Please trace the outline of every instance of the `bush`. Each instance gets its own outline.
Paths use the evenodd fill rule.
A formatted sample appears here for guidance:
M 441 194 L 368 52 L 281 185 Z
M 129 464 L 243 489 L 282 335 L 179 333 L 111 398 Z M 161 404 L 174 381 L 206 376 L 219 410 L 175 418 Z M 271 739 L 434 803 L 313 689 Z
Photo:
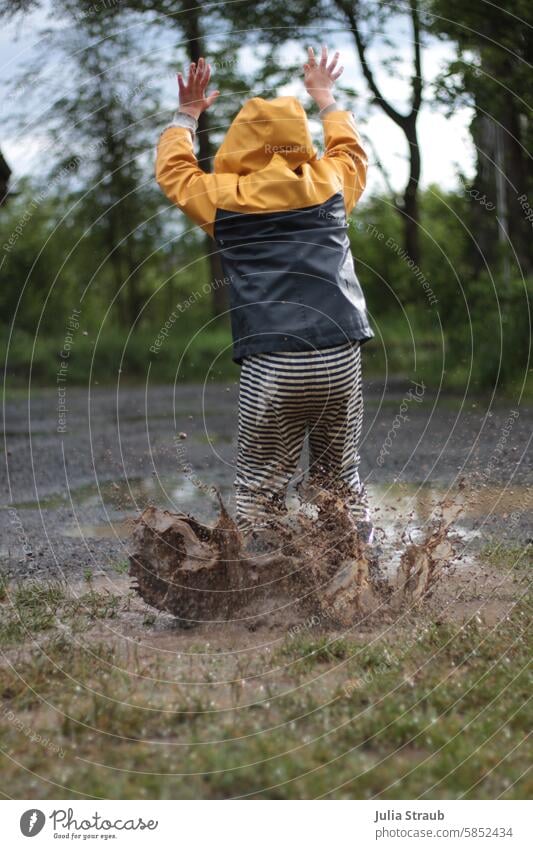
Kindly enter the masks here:
M 475 385 L 482 389 L 487 389 L 508 386 L 514 381 L 520 382 L 531 374 L 531 307 L 533 300 L 533 279 L 512 280 L 506 285 L 498 283 L 498 291 L 488 276 L 484 275 L 468 286 L 468 314 L 465 305 L 461 311 L 457 309 L 448 329 L 450 365 L 453 373 L 462 370 L 466 377 L 470 372 Z
M 87 385 L 90 379 L 100 384 L 113 384 L 120 378 L 121 382 L 144 382 L 150 368 L 150 382 L 195 381 L 204 380 L 208 375 L 211 380 L 231 379 L 239 374 L 231 359 L 231 335 L 228 328 L 220 328 L 210 333 L 199 333 L 196 337 L 189 327 L 187 336 L 174 331 L 156 353 L 150 350 L 159 329 L 133 332 L 128 340 L 127 331 L 107 331 L 98 337 L 77 335 L 71 349 L 65 374 L 67 383 L 73 385 Z M 55 384 L 61 364 L 60 352 L 63 339 L 37 336 L 33 353 L 34 340 L 30 333 L 17 329 L 13 334 L 8 354 L 6 350 L 7 331 L 2 334 L 4 345 L 3 355 L 7 365 L 8 383 L 18 385 L 27 384 L 31 373 L 31 384 Z

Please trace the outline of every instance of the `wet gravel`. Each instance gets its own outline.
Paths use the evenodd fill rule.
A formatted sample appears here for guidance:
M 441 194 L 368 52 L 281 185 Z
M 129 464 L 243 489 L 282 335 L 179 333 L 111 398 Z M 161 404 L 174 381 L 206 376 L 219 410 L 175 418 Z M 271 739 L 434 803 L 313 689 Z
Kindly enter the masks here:
M 207 519 L 214 516 L 215 499 L 203 490 L 215 484 L 231 506 L 236 444 L 237 384 L 211 384 L 128 388 L 69 388 L 66 393 L 64 418 L 60 413 L 55 389 L 16 393 L 5 402 L 5 459 L 2 475 L 0 570 L 9 577 L 74 577 L 122 570 L 127 556 L 127 527 L 122 523 L 149 503 L 193 512 Z M 446 489 L 464 478 L 479 492 L 482 509 L 477 511 L 485 540 L 495 536 L 512 544 L 524 544 L 532 537 L 533 473 L 530 452 L 533 410 L 507 402 L 440 396 L 409 381 L 398 380 L 385 386 L 375 381 L 365 383 L 366 412 L 361 454 L 361 473 L 372 491 L 386 492 L 389 484 L 397 483 L 387 496 L 394 501 L 404 483 L 410 493 L 426 492 L 429 485 Z

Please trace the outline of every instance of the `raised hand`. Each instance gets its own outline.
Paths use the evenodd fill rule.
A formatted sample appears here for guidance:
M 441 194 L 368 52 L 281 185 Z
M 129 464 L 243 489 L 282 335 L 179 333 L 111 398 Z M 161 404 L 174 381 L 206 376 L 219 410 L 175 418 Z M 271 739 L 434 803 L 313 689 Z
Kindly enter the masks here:
M 181 73 L 177 75 L 179 94 L 180 111 L 190 115 L 197 120 L 202 112 L 209 108 L 221 93 L 217 90 L 206 96 L 206 91 L 211 75 L 211 67 L 201 56 L 197 64 L 191 63 L 186 83 Z
M 344 69 L 341 65 L 336 71 L 336 68 L 339 56 L 339 52 L 335 53 L 332 59 L 328 66 L 328 51 L 326 46 L 322 46 L 320 62 L 318 64 L 312 47 L 308 47 L 308 62 L 304 64 L 304 83 L 307 91 L 321 109 L 335 101 L 332 91 L 335 82 L 341 75 Z

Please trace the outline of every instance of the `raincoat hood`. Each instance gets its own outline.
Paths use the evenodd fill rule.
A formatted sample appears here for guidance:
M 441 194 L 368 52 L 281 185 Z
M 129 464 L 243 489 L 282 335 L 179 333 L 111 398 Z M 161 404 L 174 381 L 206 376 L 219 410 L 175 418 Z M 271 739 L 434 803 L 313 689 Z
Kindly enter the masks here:
M 295 97 L 279 97 L 269 101 L 256 97 L 246 102 L 233 121 L 215 157 L 214 164 L 214 173 L 231 173 L 243 176 L 262 169 L 269 164 L 274 156 L 281 157 L 292 171 L 296 170 L 302 164 L 316 159 L 317 154 L 312 142 L 305 111 L 300 102 Z

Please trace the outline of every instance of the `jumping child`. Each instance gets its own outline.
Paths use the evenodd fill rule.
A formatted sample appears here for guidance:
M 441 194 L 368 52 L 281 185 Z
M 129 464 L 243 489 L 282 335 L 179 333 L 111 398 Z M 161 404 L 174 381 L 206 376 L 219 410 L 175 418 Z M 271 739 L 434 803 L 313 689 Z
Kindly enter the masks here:
M 344 68 L 337 68 L 338 52 L 329 63 L 325 46 L 318 62 L 311 47 L 304 69 L 305 87 L 319 108 L 324 129 L 325 153 L 319 158 L 313 146 L 304 109 L 296 97 L 250 98 L 235 117 L 214 159 L 214 173 L 203 172 L 192 149 L 199 115 L 214 103 L 220 92 L 206 93 L 211 70 L 203 58 L 190 66 L 187 81 L 178 73 L 180 104 L 171 125 L 165 129 L 158 144 L 156 178 L 165 195 L 213 237 L 229 282 L 234 359 L 241 367 L 239 403 L 238 457 L 235 484 L 238 524 L 244 532 L 267 525 L 275 510 L 284 510 L 286 489 L 297 468 L 306 434 L 309 442 L 309 482 L 341 487 L 348 494 L 347 503 L 361 534 L 370 542 L 371 532 L 364 491 L 358 473 L 362 421 L 361 344 L 373 336 L 367 317 L 365 300 L 354 270 L 348 234 L 348 217 L 365 189 L 367 161 L 352 113 L 338 108 L 332 90 Z

